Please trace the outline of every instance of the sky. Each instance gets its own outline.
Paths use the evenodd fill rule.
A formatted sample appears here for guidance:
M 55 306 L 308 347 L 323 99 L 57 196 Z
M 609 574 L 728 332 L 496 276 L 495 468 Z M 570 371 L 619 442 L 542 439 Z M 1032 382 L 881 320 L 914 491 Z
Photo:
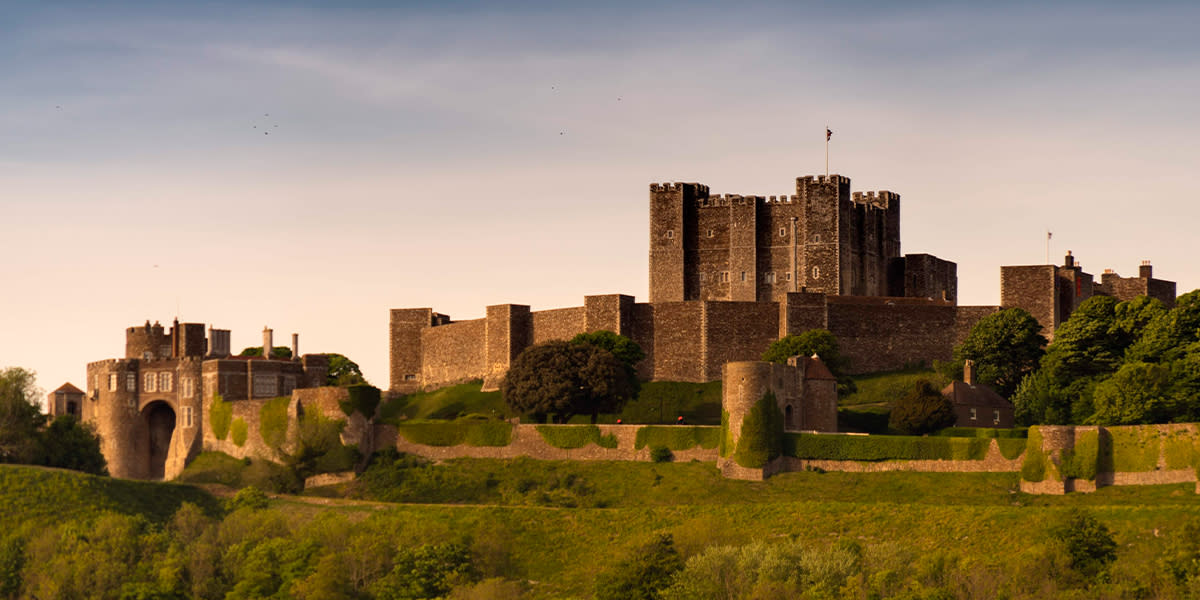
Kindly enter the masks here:
M 33 369 L 46 392 L 68 381 L 83 387 L 87 362 L 124 356 L 124 329 L 145 322 L 201 322 L 232 331 L 233 349 L 258 345 L 266 325 L 282 346 L 299 332 L 301 352 L 340 352 L 354 359 L 376 386 L 388 385 L 388 309 L 428 306 L 457 320 L 482 317 L 485 305 L 520 303 L 537 310 L 581 305 L 584 294 L 623 293 L 647 300 L 648 183 L 701 181 L 715 193 L 794 194 L 796 177 L 825 172 L 825 127 L 831 128 L 830 171 L 851 177 L 853 191 L 890 190 L 902 195 L 902 252 L 934 254 L 958 264 L 960 305 L 998 305 L 1000 265 L 1046 263 L 1048 230 L 1053 263 L 1071 249 L 1086 271 L 1135 275 L 1141 260 L 1152 260 L 1156 276 L 1177 281 L 1180 294 L 1200 286 L 1196 168 L 1200 163 L 1200 39 L 1193 32 L 1200 8 L 1184 3 L 664 3 L 278 2 L 0 2 L 0 365 Z

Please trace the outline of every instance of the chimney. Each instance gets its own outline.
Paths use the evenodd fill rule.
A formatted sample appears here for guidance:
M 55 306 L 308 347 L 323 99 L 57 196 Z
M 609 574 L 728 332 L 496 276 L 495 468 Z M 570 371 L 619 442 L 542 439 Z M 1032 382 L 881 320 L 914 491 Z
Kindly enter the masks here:
M 1068 250 L 1064 260 L 1064 266 L 1070 268 L 1075 266 L 1075 260 L 1070 250 Z
M 963 382 L 969 385 L 975 385 L 974 361 L 969 359 L 964 361 L 963 376 Z
M 273 346 L 273 331 L 267 327 L 264 327 L 263 334 L 263 358 L 271 358 Z
M 1139 277 L 1142 279 L 1152 279 L 1152 268 L 1150 260 L 1142 260 L 1139 269 Z
M 292 333 L 292 343 L 291 350 L 293 359 L 299 359 L 298 344 L 298 339 L 299 337 L 297 333 Z

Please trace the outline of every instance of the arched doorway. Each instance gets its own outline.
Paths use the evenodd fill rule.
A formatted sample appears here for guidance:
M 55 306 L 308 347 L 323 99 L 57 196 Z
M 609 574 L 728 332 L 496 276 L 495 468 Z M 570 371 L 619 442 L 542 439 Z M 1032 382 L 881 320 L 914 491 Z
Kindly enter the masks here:
M 791 430 L 795 428 L 794 422 L 793 411 L 793 406 L 789 404 L 785 406 L 785 429 Z
M 155 401 L 146 406 L 143 412 L 147 427 L 149 440 L 148 449 L 148 478 L 162 480 L 165 473 L 165 465 L 170 447 L 170 443 L 176 424 L 176 413 L 166 401 Z

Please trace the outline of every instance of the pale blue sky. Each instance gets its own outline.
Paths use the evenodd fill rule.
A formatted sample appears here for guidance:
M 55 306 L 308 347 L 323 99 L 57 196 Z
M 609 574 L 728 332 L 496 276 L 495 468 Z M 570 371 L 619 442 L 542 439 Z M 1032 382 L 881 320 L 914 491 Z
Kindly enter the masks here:
M 1133 274 L 1143 258 L 1184 292 L 1199 286 L 1196 181 L 1200 48 L 1193 31 L 1200 10 L 1185 4 L 1093 4 L 839 3 L 835 5 L 757 4 L 593 3 L 584 9 L 557 3 L 395 5 L 391 3 L 111 3 L 0 2 L 0 274 L 7 286 L 0 322 L 0 364 L 33 367 L 47 391 L 68 380 L 82 386 L 85 363 L 123 354 L 123 328 L 176 316 L 232 329 L 235 348 L 258 344 L 263 325 L 275 327 L 277 341 L 299 331 L 303 351 L 342 351 L 361 363 L 372 382 L 387 385 L 387 309 L 426 306 L 460 319 L 479 317 L 487 304 L 522 302 L 538 309 L 578 305 L 585 294 L 622 292 L 646 299 L 647 184 L 653 181 L 701 181 L 718 193 L 791 194 L 795 177 L 824 170 L 823 127 L 833 128 L 832 170 L 852 177 L 854 190 L 888 189 L 901 193 L 904 252 L 929 252 L 958 263 L 962 304 L 997 304 L 999 265 L 1045 262 L 1045 229 L 1053 229 L 1052 259 L 1071 248 L 1088 271 Z

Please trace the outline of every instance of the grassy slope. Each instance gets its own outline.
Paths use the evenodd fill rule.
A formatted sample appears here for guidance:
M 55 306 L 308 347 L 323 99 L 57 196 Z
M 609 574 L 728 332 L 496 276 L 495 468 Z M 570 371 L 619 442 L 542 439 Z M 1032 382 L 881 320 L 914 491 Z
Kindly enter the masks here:
M 864 375 L 853 377 L 857 391 L 839 400 L 840 406 L 869 406 L 880 407 L 887 406 L 909 391 L 918 379 L 931 379 L 939 389 L 950 383 L 944 376 L 930 369 L 911 369 L 909 370 Z

